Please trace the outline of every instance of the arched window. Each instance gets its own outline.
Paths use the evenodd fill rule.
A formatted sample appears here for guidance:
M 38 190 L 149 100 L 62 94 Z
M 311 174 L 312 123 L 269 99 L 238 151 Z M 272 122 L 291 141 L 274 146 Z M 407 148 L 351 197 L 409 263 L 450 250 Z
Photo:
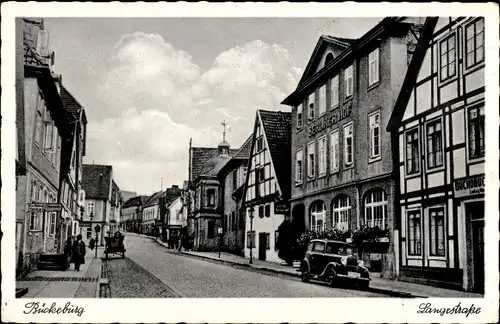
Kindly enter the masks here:
M 351 210 L 351 205 L 350 198 L 346 195 L 339 195 L 334 199 L 332 207 L 332 227 L 344 231 L 349 229 L 349 225 Z
M 330 52 L 326 55 L 325 60 L 324 66 L 325 64 L 325 66 L 329 64 L 328 63 L 334 59 L 333 53 L 331 52 Z
M 312 204 L 310 208 L 310 228 L 312 231 L 319 232 L 319 233 L 325 231 L 325 225 L 326 211 L 325 204 L 321 201 L 317 201 L 313 203 Z
M 371 191 L 366 195 L 365 202 L 365 225 L 369 227 L 373 227 L 377 226 L 381 229 L 386 229 L 387 225 L 387 197 L 385 192 L 381 189 L 376 189 Z

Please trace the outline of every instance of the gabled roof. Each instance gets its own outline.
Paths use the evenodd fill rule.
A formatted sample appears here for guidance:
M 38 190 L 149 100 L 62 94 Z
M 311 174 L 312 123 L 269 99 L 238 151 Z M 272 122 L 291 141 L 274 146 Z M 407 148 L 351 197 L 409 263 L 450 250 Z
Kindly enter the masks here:
M 110 189 L 112 177 L 112 166 L 108 165 L 85 165 L 85 163 L 82 167 L 82 187 L 85 192 L 86 198 L 95 199 L 110 199 Z
M 206 163 L 211 159 L 218 155 L 218 148 L 196 147 L 191 147 L 191 180 L 193 181 L 200 175 L 203 168 Z M 231 155 L 235 154 L 239 150 L 230 149 L 229 154 Z
M 250 153 L 252 144 L 252 140 L 253 136 L 251 134 L 247 139 L 242 145 L 238 151 L 231 157 L 234 159 L 243 159 L 245 160 L 249 158 Z
M 313 69 L 319 62 L 323 54 L 324 49 L 329 45 L 332 45 L 336 47 L 341 51 L 346 49 L 355 42 L 355 39 L 344 38 L 333 36 L 325 35 L 321 35 L 315 47 L 307 65 L 301 78 L 299 84 L 306 80 L 309 76 L 315 73 Z
M 275 111 L 259 110 L 258 112 L 260 116 L 267 141 L 278 182 L 284 198 L 288 199 L 290 195 L 291 169 L 291 145 L 292 113 L 288 112 Z
M 159 200 L 163 195 L 164 197 L 165 191 L 159 191 L 150 196 L 146 203 L 142 206 L 146 208 L 147 207 L 154 206 L 152 205 L 158 204 Z
M 230 156 L 216 156 L 208 161 L 203 166 L 199 176 L 202 177 L 217 177 L 218 173 L 231 158 Z
M 136 196 L 129 199 L 125 201 L 125 202 L 122 206 L 122 208 L 125 208 L 137 206 L 142 206 L 146 203 L 149 198 L 149 196 L 145 196 L 144 195 L 140 196 Z
M 407 72 L 394 106 L 386 130 L 390 132 L 398 129 L 407 107 L 408 101 L 411 95 L 413 87 L 416 82 L 424 59 L 429 46 L 429 44 L 432 39 L 435 27 L 439 18 L 437 17 L 428 17 L 425 21 L 422 32 L 408 68 Z

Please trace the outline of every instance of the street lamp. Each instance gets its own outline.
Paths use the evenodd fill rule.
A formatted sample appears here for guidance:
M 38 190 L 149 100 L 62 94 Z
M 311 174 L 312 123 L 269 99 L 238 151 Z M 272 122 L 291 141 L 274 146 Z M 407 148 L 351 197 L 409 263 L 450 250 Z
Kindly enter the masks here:
M 220 260 L 221 254 L 221 247 L 222 239 L 223 229 L 220 225 L 218 229 L 219 241 L 219 249 L 218 249 L 219 258 Z
M 253 222 L 254 214 L 253 216 L 254 210 L 253 206 L 251 206 L 248 211 L 249 212 L 250 224 L 250 259 L 249 264 L 252 264 L 253 262 L 253 248 L 254 244 L 253 229 Z

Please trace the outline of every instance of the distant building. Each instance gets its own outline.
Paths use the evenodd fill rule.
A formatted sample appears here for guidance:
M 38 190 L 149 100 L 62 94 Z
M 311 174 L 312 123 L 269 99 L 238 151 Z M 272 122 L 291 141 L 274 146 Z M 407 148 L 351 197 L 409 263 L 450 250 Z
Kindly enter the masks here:
M 142 217 L 142 210 L 144 206 L 149 198 L 149 196 L 143 196 L 137 196 L 130 198 L 124 202 L 121 207 L 120 222 L 122 229 L 128 232 L 138 233 L 140 224 Z
M 251 151 L 248 161 L 245 183 L 244 200 L 243 207 L 246 213 L 245 222 L 246 231 L 244 256 L 248 258 L 252 250 L 252 256 L 261 260 L 280 262 L 276 245 L 278 227 L 289 217 L 288 206 L 288 200 L 290 196 L 291 126 L 292 116 L 291 112 L 284 112 L 257 110 L 252 139 Z
M 69 137 L 69 123 L 60 97 L 57 79 L 52 70 L 54 54 L 48 48 L 49 35 L 44 27 L 43 19 L 28 18 L 16 18 L 16 126 L 17 130 L 16 135 L 17 154 L 16 159 L 16 246 L 17 261 L 16 274 L 22 276 L 36 267 L 41 254 L 57 252 L 59 238 L 57 234 L 57 220 L 61 215 L 62 208 L 58 201 L 60 186 L 60 175 L 62 140 Z
M 113 170 L 111 165 L 105 165 L 83 164 L 82 187 L 85 192 L 85 206 L 83 219 L 80 223 L 80 231 L 84 239 L 88 240 L 92 237 L 96 238 L 95 228 L 96 224 L 100 226 L 99 240 L 99 244 L 104 245 L 104 237 L 111 228 L 111 218 L 113 199 L 112 200 L 113 186 Z M 118 188 L 115 192 L 120 190 Z
M 397 277 L 402 280 L 484 293 L 484 275 L 485 262 L 484 239 L 485 134 L 485 36 L 484 17 L 438 17 L 428 18 L 412 59 L 388 126 L 393 138 L 396 181 L 399 193 L 397 200 L 399 207 L 395 211 L 396 225 L 394 236 L 396 243 Z
M 139 195 L 136 192 L 121 190 L 120 193 L 124 203 L 130 199 L 137 196 Z
M 247 166 L 252 143 L 252 136 L 250 136 L 241 147 L 221 169 L 218 173 L 219 182 L 221 183 L 222 201 L 222 214 L 223 238 L 222 247 L 227 251 L 238 254 L 243 255 L 244 251 L 245 233 L 245 216 L 242 210 L 242 205 Z
M 120 190 L 118 186 L 114 180 L 112 182 L 112 190 L 110 204 L 111 209 L 110 210 L 110 225 L 109 230 L 112 234 L 116 232 L 120 227 L 120 212 L 123 201 Z
M 160 198 L 165 195 L 165 191 L 160 191 L 151 195 L 143 206 L 142 213 L 142 218 L 140 224 L 140 233 L 148 235 L 154 235 L 154 230 L 157 224 L 160 219 Z
M 182 192 L 178 185 L 174 185 L 170 188 L 167 188 L 164 198 L 162 201 L 164 204 L 164 215 L 160 214 L 160 218 L 163 223 L 166 232 L 164 238 L 167 239 L 171 237 L 177 237 L 181 235 L 181 234 L 185 235 L 183 230 L 187 223 L 187 213 L 185 212 L 184 201 L 183 197 Z

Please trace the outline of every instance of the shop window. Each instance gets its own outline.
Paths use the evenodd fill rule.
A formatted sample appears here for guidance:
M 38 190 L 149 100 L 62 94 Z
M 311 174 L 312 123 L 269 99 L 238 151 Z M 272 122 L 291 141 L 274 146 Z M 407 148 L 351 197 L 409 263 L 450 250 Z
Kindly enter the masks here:
M 442 131 L 442 125 L 441 118 L 427 123 L 426 129 L 427 127 L 427 158 L 428 168 L 430 169 L 442 166 L 443 164 L 443 147 L 442 138 L 443 140 Z
M 435 256 L 445 256 L 445 238 L 444 215 L 444 207 L 439 207 L 435 208 L 429 208 L 429 227 L 430 225 L 429 235 L 430 255 Z
M 332 227 L 339 230 L 345 231 L 349 229 L 349 224 L 351 212 L 351 205 L 350 198 L 346 195 L 340 195 L 335 198 L 333 202 L 332 215 Z
M 365 199 L 365 226 L 372 227 L 377 227 L 381 229 L 387 229 L 387 199 L 385 191 L 379 189 L 375 189 L 368 193 Z
M 419 210 L 413 210 L 407 212 L 408 232 L 408 255 L 421 255 L 421 214 Z
M 313 203 L 312 202 L 310 209 L 310 229 L 315 232 L 320 233 L 325 231 L 325 225 L 326 211 L 325 204 L 321 201 L 317 201 Z
M 485 122 L 484 105 L 469 108 L 468 113 L 468 140 L 469 158 L 474 159 L 484 157 L 485 153 Z
M 479 18 L 466 26 L 466 42 L 465 46 L 466 50 L 466 67 L 468 68 L 473 66 L 483 61 L 484 61 L 485 54 L 484 50 L 485 48 L 484 43 L 485 39 L 484 26 L 484 18 Z

